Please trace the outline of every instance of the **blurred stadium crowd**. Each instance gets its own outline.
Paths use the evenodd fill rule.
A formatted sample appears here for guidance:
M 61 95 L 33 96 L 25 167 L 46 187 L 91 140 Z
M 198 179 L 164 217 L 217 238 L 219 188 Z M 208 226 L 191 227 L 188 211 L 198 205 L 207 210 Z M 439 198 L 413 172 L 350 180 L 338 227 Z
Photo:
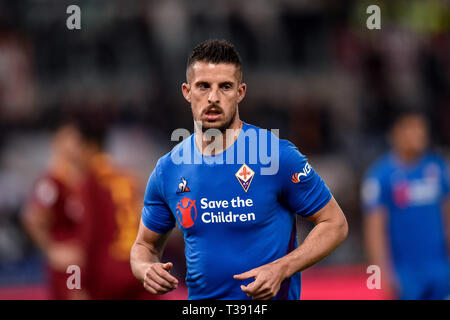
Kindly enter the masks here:
M 180 86 L 184 79 L 187 55 L 195 44 L 209 38 L 223 38 L 232 42 L 241 54 L 244 66 L 244 80 L 248 85 L 247 96 L 240 106 L 241 119 L 265 128 L 279 128 L 281 137 L 295 143 L 325 180 L 347 215 L 350 233 L 343 245 L 319 265 L 356 264 L 365 263 L 360 204 L 360 184 L 362 175 L 371 162 L 387 149 L 386 133 L 392 113 L 398 108 L 408 106 L 422 109 L 429 117 L 433 148 L 449 159 L 450 155 L 450 96 L 449 92 L 450 58 L 450 4 L 444 0 L 375 1 L 237 0 L 224 1 L 216 0 L 189 1 L 175 0 L 143 1 L 100 0 L 96 1 L 26 0 L 18 1 L 0 0 L 0 286 L 43 282 L 41 258 L 20 224 L 20 214 L 34 182 L 45 169 L 49 158 L 50 128 L 62 113 L 77 110 L 96 110 L 108 130 L 106 148 L 118 165 L 132 170 L 143 187 L 158 158 L 174 146 L 169 134 L 176 128 L 193 128 L 190 108 L 182 98 Z M 382 14 L 382 30 L 366 29 L 366 7 L 371 4 L 379 4 Z M 76 3 L 81 7 L 82 27 L 78 32 L 66 29 L 67 6 Z M 183 275 L 184 260 L 180 254 L 176 274 Z M 311 226 L 301 223 L 300 237 L 304 237 Z M 177 245 L 182 247 L 181 239 L 175 238 Z

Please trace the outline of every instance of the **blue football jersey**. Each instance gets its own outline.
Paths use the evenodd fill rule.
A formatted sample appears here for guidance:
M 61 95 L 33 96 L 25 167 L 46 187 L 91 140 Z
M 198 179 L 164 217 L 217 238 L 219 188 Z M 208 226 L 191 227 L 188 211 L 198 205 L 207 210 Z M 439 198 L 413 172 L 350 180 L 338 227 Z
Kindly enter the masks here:
M 426 266 L 447 263 L 447 256 L 443 217 L 443 201 L 449 194 L 448 178 L 445 163 L 439 156 L 433 153 L 426 153 L 414 163 L 410 164 L 403 163 L 394 153 L 388 153 L 376 162 L 368 171 L 362 186 L 362 200 L 364 209 L 367 214 L 371 213 L 378 207 L 383 208 L 388 214 L 387 234 L 390 241 L 392 260 L 396 268 L 419 266 Z
M 255 279 L 235 280 L 233 276 L 279 259 L 297 247 L 296 214 L 306 217 L 315 213 L 325 206 L 331 198 L 331 193 L 323 181 L 295 146 L 288 141 L 279 139 L 269 131 L 244 123 L 235 143 L 223 152 L 213 156 L 203 156 L 195 142 L 195 134 L 184 140 L 159 160 L 148 181 L 142 214 L 142 221 L 146 227 L 158 233 L 166 233 L 177 225 L 184 235 L 187 268 L 186 281 L 189 299 L 251 299 L 240 289 L 240 285 L 246 285 Z M 300 299 L 300 272 L 282 282 L 276 299 Z M 179 158 L 191 160 L 180 163 Z M 269 166 L 276 169 L 269 173 Z

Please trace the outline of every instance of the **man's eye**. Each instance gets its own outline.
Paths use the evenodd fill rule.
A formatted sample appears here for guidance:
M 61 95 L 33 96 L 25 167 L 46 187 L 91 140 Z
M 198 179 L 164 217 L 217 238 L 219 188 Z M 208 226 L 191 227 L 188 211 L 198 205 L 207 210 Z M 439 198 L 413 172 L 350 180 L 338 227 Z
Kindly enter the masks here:
M 221 87 L 225 90 L 229 90 L 233 87 L 230 85 L 224 85 Z
M 209 86 L 208 85 L 204 83 L 201 83 L 197 86 L 201 89 L 207 89 Z

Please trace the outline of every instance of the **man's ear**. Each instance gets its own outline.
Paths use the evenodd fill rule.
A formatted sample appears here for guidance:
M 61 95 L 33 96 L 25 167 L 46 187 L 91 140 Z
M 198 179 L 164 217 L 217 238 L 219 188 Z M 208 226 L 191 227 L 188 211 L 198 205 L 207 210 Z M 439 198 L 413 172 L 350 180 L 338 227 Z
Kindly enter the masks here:
M 185 99 L 189 102 L 191 102 L 190 91 L 191 90 L 190 85 L 189 83 L 183 83 L 181 87 L 182 93 Z
M 238 101 L 236 102 L 240 103 L 244 98 L 246 93 L 246 84 L 244 83 L 240 83 L 238 89 Z

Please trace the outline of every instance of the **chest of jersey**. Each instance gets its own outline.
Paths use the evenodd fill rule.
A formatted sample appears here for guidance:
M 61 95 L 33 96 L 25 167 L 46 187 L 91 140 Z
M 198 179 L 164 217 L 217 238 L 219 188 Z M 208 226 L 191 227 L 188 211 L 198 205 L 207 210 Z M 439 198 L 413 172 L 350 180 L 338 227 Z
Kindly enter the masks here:
M 166 192 L 170 209 L 182 231 L 190 233 L 195 232 L 207 232 L 211 230 L 230 230 L 251 228 L 269 223 L 273 217 L 275 210 L 279 208 L 277 187 L 272 176 L 260 175 L 258 165 L 236 164 L 234 165 L 223 165 L 181 166 L 172 172 L 170 182 L 166 188 Z
M 390 189 L 391 199 L 394 205 L 400 208 L 414 207 L 431 205 L 438 203 L 441 196 L 441 183 L 439 167 L 433 163 L 429 163 L 429 164 L 410 170 L 395 169 L 390 176 Z

